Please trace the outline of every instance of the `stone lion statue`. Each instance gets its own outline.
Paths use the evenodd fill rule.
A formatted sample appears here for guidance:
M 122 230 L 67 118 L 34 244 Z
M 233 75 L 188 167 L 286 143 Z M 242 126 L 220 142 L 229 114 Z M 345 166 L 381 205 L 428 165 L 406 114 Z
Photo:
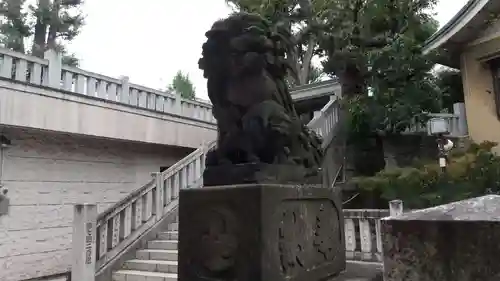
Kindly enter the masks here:
M 321 150 L 321 140 L 302 123 L 295 110 L 285 79 L 289 70 L 285 58 L 287 47 L 286 40 L 290 35 L 269 23 L 258 15 L 239 13 L 214 23 L 212 27 L 206 34 L 207 40 L 203 45 L 202 57 L 199 61 L 199 66 L 204 72 L 204 76 L 207 80 L 208 95 L 213 104 L 213 113 L 218 122 L 218 138 L 216 148 L 207 154 L 206 166 L 230 164 L 260 163 L 303 166 L 313 174 L 320 170 L 323 154 Z

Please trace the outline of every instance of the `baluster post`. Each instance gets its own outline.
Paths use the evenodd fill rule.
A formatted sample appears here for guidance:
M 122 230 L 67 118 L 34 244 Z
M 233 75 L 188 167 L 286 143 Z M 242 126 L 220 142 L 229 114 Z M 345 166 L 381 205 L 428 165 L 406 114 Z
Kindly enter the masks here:
M 369 221 L 369 218 L 364 215 L 366 214 L 362 214 L 359 219 L 360 242 L 361 252 L 361 259 L 364 260 L 371 260 L 372 258 L 372 240 L 371 229 Z
M 23 59 L 19 59 L 21 60 L 18 60 L 18 63 L 16 67 L 15 80 L 26 82 L 27 76 L 27 61 Z
M 120 77 L 121 85 L 121 90 L 119 94 L 120 96 L 117 100 L 124 103 L 128 103 L 129 101 L 130 90 L 129 85 L 129 77 L 127 76 L 122 76 Z
M 143 222 L 145 222 L 149 220 L 151 218 L 153 210 L 153 192 L 152 190 L 148 192 L 143 196 L 143 213 L 142 218 Z
M 166 205 L 170 204 L 172 200 L 173 196 L 173 192 L 172 177 L 168 176 L 166 176 L 164 181 L 165 187 L 165 200 Z
M 467 122 L 466 116 L 465 103 L 455 103 L 453 106 L 453 113 L 458 116 L 458 132 L 459 136 L 464 136 L 468 135 L 468 131 Z
M 321 111 L 314 111 L 313 114 L 313 119 L 314 119 L 320 116 L 321 115 Z
M 182 98 L 180 94 L 174 92 L 175 97 L 174 112 L 176 114 L 181 115 L 182 113 Z
M 52 49 L 48 49 L 44 54 L 44 58 L 48 60 L 48 74 L 44 77 L 47 77 L 48 81 L 46 81 L 46 85 L 60 90 L 61 86 L 62 64 L 62 58 L 61 54 Z
M 11 56 L 5 55 L 4 54 L 2 62 L 0 65 L 0 77 L 2 77 L 10 79 L 12 78 L 12 73 L 13 59 Z
M 155 176 L 156 182 L 156 200 L 155 204 L 156 208 L 155 212 L 156 218 L 157 221 L 161 219 L 163 215 L 164 201 L 164 187 L 165 189 L 164 182 L 162 177 L 162 173 L 158 172 L 156 172 L 154 176 Z
M 173 176 L 172 191 L 172 199 L 174 200 L 178 198 L 179 194 L 180 187 L 181 183 L 181 175 L 180 177 L 181 171 L 177 171 Z
M 205 169 L 205 166 L 206 156 L 209 150 L 210 149 L 209 144 L 204 144 L 203 147 L 203 153 L 200 160 L 201 161 L 200 166 L 200 174 L 201 178 L 203 178 L 203 174 Z
M 381 228 L 380 215 L 375 221 L 376 240 L 376 249 L 377 247 L 376 256 L 378 261 L 382 261 L 382 255 L 381 257 L 382 251 L 382 239 Z
M 398 199 L 397 200 L 393 200 L 389 202 L 389 206 L 390 216 L 398 216 L 402 214 L 403 212 L 403 201 Z
M 95 204 L 78 204 L 74 206 L 73 232 L 72 237 L 72 256 L 71 279 L 81 281 L 95 281 L 96 244 L 96 239 L 97 207 Z
M 344 228 L 345 234 L 346 254 L 346 255 L 348 259 L 352 259 L 355 257 L 356 245 L 356 233 L 355 226 L 353 218 L 350 216 L 346 218 L 345 219 L 345 230 Z

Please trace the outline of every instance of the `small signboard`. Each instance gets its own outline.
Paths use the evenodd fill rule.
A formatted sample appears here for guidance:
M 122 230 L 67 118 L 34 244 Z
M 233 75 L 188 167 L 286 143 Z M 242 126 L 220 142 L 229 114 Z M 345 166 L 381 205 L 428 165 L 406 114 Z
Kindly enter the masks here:
M 85 238 L 85 264 L 92 264 L 92 250 L 94 239 L 92 233 L 93 235 L 93 223 L 89 222 L 86 224 L 85 231 L 86 229 Z

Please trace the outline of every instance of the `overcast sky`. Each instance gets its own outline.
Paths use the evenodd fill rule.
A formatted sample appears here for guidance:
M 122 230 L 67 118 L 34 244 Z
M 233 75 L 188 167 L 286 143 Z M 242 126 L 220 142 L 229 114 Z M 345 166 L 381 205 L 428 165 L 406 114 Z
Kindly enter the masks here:
M 69 51 L 74 52 L 81 61 L 80 67 L 86 70 L 114 77 L 125 75 L 130 77 L 131 82 L 156 89 L 164 89 L 178 70 L 188 73 L 195 85 L 198 98 L 207 99 L 205 86 L 206 82 L 198 68 L 197 62 L 201 54 L 201 46 L 205 40 L 204 34 L 211 26 L 213 22 L 228 15 L 231 11 L 226 5 L 224 0 L 143 0 L 139 1 L 123 0 L 85 0 L 84 12 L 87 16 L 86 24 L 81 33 L 69 46 Z M 468 0 L 440 0 L 436 10 L 436 17 L 443 26 Z

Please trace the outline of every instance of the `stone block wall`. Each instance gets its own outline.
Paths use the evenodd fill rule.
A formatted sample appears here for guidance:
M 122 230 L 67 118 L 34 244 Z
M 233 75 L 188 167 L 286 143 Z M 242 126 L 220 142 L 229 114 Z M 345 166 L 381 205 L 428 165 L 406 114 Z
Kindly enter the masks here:
M 389 217 L 381 220 L 384 258 L 384 281 L 495 281 L 500 280 L 500 269 L 498 265 L 500 261 L 500 228 L 500 195 L 489 195 L 408 213 L 395 217 Z

